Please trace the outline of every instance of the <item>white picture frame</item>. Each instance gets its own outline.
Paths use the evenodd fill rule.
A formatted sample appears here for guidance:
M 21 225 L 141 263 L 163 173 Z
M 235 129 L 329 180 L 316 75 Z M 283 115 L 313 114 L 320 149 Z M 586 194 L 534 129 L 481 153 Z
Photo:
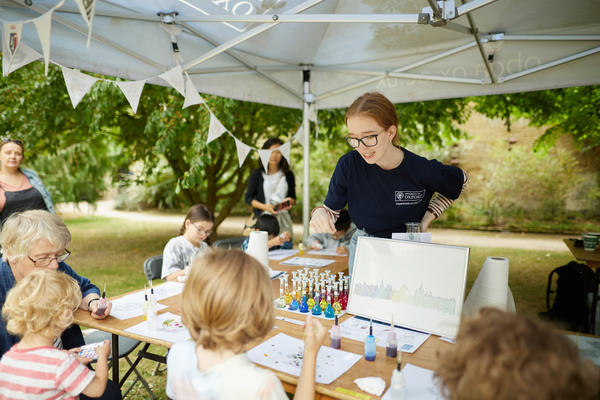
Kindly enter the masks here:
M 460 320 L 465 291 L 469 253 L 469 247 L 455 246 L 369 237 L 358 237 L 347 309 L 349 313 L 367 318 L 390 323 L 393 315 L 395 325 L 452 338 L 456 337 Z

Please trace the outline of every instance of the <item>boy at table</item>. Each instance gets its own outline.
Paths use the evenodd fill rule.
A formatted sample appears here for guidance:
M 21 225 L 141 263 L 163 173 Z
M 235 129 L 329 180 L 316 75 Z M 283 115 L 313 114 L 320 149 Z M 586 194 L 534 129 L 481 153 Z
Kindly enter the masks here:
M 341 210 L 338 218 L 335 223 L 336 232 L 332 234 L 330 233 L 315 233 L 310 235 L 307 239 L 306 245 L 310 248 L 317 250 L 326 249 L 335 250 L 337 254 L 344 255 L 348 255 L 348 248 L 352 237 L 357 227 L 352 223 L 347 209 Z
M 272 371 L 257 366 L 248 359 L 244 351 L 249 343 L 270 333 L 274 324 L 273 290 L 267 271 L 256 259 L 239 250 L 229 250 L 215 249 L 195 259 L 182 294 L 182 321 L 191 333 L 192 340 L 177 343 L 170 349 L 167 360 L 168 368 L 166 394 L 171 399 L 250 399 L 288 400 L 281 383 Z M 308 316 L 304 331 L 304 359 L 294 400 L 314 400 L 316 357 L 327 331 L 319 322 Z

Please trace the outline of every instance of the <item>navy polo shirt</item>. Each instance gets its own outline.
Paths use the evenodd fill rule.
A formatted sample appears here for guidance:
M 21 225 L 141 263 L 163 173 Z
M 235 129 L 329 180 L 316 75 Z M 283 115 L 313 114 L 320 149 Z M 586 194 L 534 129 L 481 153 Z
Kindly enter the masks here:
M 399 166 L 391 170 L 384 170 L 375 164 L 368 164 L 356 150 L 352 151 L 344 155 L 339 159 L 332 177 L 324 204 L 332 210 L 341 210 L 347 203 L 350 216 L 357 227 L 374 236 L 386 238 L 390 238 L 393 232 L 406 232 L 406 222 L 421 222 L 433 194 L 437 192 L 451 199 L 456 199 L 460 195 L 464 181 L 463 171 L 459 168 L 442 164 L 436 160 L 428 160 L 403 148 L 404 158 Z

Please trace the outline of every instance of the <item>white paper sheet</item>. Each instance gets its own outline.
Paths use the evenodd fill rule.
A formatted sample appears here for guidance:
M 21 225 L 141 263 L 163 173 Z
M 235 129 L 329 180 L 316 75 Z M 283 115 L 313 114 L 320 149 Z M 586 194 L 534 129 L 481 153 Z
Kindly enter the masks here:
M 429 334 L 402 328 L 396 326 L 395 329 L 399 351 L 409 353 L 413 353 L 431 336 Z M 341 323 L 340 326 L 342 337 L 348 338 L 353 340 L 364 341 L 369 331 L 369 321 L 353 317 Z M 375 337 L 377 346 L 385 347 L 390 330 L 389 324 L 382 324 L 373 320 L 373 334 Z
M 279 249 L 277 250 L 273 250 L 269 251 L 269 256 L 267 257 L 271 260 L 282 260 L 286 258 L 290 257 L 300 252 L 296 249 Z
M 274 279 L 278 277 L 284 273 L 284 271 L 282 271 L 274 270 L 269 268 L 269 273 L 270 279 Z
M 260 344 L 247 352 L 248 358 L 255 363 L 287 373 L 296 376 L 300 375 L 303 359 L 304 344 L 302 340 L 280 333 Z M 322 346 L 317 357 L 316 378 L 316 382 L 320 383 L 329 384 L 335 380 L 353 366 L 363 356 L 356 354 L 331 348 L 326 346 Z
M 281 316 L 278 316 L 274 317 L 278 320 L 279 320 L 291 323 L 302 326 L 305 324 L 305 321 L 292 318 L 288 318 Z
M 592 337 L 576 335 L 566 335 L 576 346 L 579 350 L 580 354 L 583 358 L 591 360 L 596 365 L 600 366 L 600 338 L 596 338 Z
M 159 301 L 169 297 L 171 297 L 182 293 L 184 285 L 183 283 L 170 281 L 172 282 L 167 282 L 153 287 L 156 300 Z
M 110 313 L 111 316 L 122 320 L 141 316 L 143 313 L 144 296 L 143 292 L 128 295 L 112 301 L 112 307 Z M 157 311 L 167 308 L 167 305 L 157 304 Z
M 404 395 L 404 399 L 435 400 L 443 400 L 440 390 L 433 377 L 434 375 L 434 371 L 415 366 L 411 364 L 406 364 L 402 369 L 405 379 L 406 385 Z M 392 400 L 391 390 L 388 390 L 380 400 Z
M 191 336 L 188 330 L 181 322 L 181 317 L 177 315 L 168 312 L 157 316 L 159 321 L 158 325 L 160 329 L 152 330 L 148 327 L 148 322 L 144 321 L 125 330 L 131 333 L 145 336 L 174 343 L 184 341 L 190 338 Z
M 315 255 L 333 256 L 344 257 L 348 257 L 348 255 L 346 254 L 338 254 L 335 249 L 322 249 L 318 250 L 312 250 L 308 252 L 308 254 Z
M 287 265 L 307 267 L 321 268 L 327 265 L 332 264 L 336 260 L 300 257 L 294 257 L 281 263 L 283 265 Z

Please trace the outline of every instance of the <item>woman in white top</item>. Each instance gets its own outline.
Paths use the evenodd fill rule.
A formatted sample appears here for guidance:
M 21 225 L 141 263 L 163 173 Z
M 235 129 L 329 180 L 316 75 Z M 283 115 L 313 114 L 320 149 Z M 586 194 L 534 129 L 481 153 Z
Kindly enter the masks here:
M 161 278 L 168 281 L 177 280 L 179 276 L 185 275 L 185 268 L 191 264 L 192 260 L 197 253 L 208 249 L 208 244 L 204 241 L 212 234 L 212 230 L 214 223 L 214 215 L 204 204 L 196 204 L 191 207 L 186 215 L 184 222 L 179 232 L 179 236 L 170 239 L 164 248 Z
M 247 190 L 245 196 L 245 200 L 247 204 L 252 206 L 256 218 L 264 213 L 275 215 L 279 223 L 281 232 L 288 232 L 291 238 L 293 235 L 291 217 L 288 210 L 295 204 L 296 195 L 295 188 L 295 178 L 286 160 L 278 149 L 283 143 L 279 138 L 270 138 L 263 144 L 263 149 L 273 150 L 270 157 L 267 168 L 267 172 L 260 167 L 253 171 L 250 176 Z M 285 202 L 289 202 L 287 206 L 277 210 L 275 206 Z M 284 243 L 283 248 L 292 248 L 292 239 L 288 242 Z

